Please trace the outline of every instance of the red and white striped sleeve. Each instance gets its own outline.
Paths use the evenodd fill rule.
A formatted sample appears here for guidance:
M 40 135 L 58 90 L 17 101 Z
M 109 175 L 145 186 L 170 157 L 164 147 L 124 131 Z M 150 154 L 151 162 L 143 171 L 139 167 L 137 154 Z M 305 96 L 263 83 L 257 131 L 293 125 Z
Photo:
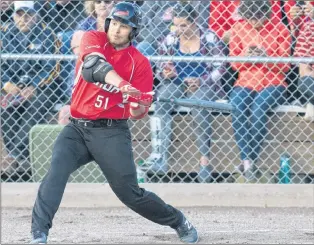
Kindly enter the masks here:
M 297 40 L 296 48 L 294 56 L 299 57 L 314 57 L 314 21 L 310 21 L 312 22 L 307 22 L 304 27 Z

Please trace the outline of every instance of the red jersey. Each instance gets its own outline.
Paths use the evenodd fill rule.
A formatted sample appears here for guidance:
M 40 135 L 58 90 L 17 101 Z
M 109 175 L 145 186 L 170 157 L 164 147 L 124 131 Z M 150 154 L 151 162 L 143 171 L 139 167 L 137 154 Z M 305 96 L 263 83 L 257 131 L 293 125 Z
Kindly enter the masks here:
M 240 0 L 234 0 L 230 1 L 222 0 L 224 1 L 218 0 L 214 0 L 216 1 L 211 1 L 210 6 L 210 13 L 209 24 L 210 28 L 216 32 L 219 37 L 222 37 L 225 31 L 227 31 L 237 22 L 242 20 L 242 17 L 238 13 L 238 8 L 241 2 Z M 282 9 L 281 1 L 275 0 L 271 0 L 272 6 L 272 17 L 276 22 L 281 21 L 283 17 L 281 9 Z M 288 19 L 289 24 L 293 29 L 292 21 L 291 17 L 289 13 L 292 6 L 296 5 L 296 0 L 288 0 L 283 2 L 283 10 L 286 14 Z M 295 24 L 301 29 L 302 23 L 306 21 L 307 17 L 303 16 L 297 20 Z M 311 1 L 311 4 L 314 5 L 314 1 Z
M 130 117 L 129 103 L 124 103 L 123 95 L 117 87 L 108 84 L 94 83 L 87 82 L 82 78 L 81 72 L 84 58 L 89 54 L 96 53 L 105 57 L 108 63 L 110 63 L 119 76 L 130 83 L 136 88 L 142 92 L 148 92 L 152 91 L 153 85 L 153 75 L 149 60 L 136 49 L 135 47 L 131 46 L 121 50 L 117 50 L 110 44 L 105 32 L 90 31 L 85 33 L 82 39 L 80 47 L 80 56 L 76 66 L 76 77 L 72 93 L 71 112 L 71 117 L 93 120 L 106 118 L 113 119 L 126 119 Z

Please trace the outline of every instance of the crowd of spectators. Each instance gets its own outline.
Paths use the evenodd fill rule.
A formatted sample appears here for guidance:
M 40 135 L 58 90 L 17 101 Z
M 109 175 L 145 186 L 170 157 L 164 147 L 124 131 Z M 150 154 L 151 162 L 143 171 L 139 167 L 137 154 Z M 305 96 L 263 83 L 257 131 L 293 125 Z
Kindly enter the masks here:
M 129 1 L 139 6 L 143 13 L 141 33 L 132 43 L 146 56 L 161 55 L 188 57 L 198 56 L 209 57 L 242 56 L 251 57 L 314 57 L 314 1 L 237 0 L 232 1 Z M 155 74 L 155 89 L 158 96 L 166 97 L 211 100 L 226 99 L 237 109 L 232 115 L 232 124 L 236 141 L 240 152 L 241 162 L 237 169 L 250 178 L 254 175 L 254 171 L 266 132 L 267 112 L 278 105 L 286 103 L 303 105 L 310 112 L 305 119 L 314 120 L 314 64 L 281 64 L 209 62 L 179 62 L 152 62 L 152 67 Z M 64 104 L 56 118 L 59 124 L 64 125 L 68 123 L 71 90 L 75 77 L 74 71 L 75 61 L 50 59 L 46 60 L 22 59 L 1 61 L 1 136 L 6 153 L 2 160 L 2 172 L 8 175 L 14 172 L 22 176 L 29 173 L 28 133 L 35 124 L 51 123 L 56 103 Z M 84 32 L 92 30 L 104 31 L 104 22 L 117 1 L 63 1 L 0 1 L 1 15 L 1 52 L 19 54 L 71 54 L 78 55 L 80 42 Z M 172 104 L 156 103 L 155 111 L 151 118 L 151 127 L 152 139 L 152 153 L 146 161 L 151 167 L 150 172 L 165 174 L 169 169 L 168 162 L 171 139 L 172 112 L 176 109 Z M 212 115 L 208 110 L 191 109 L 198 150 L 201 156 L 198 182 L 212 182 L 212 169 L 210 152 Z

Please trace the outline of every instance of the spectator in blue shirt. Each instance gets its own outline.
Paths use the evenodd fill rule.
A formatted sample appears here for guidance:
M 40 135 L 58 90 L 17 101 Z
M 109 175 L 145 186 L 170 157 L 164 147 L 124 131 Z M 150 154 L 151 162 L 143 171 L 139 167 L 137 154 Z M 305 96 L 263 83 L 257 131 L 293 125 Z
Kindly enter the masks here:
M 29 153 L 28 150 L 28 135 L 31 127 L 38 123 L 45 122 L 46 117 L 53 105 L 59 95 L 57 93 L 57 80 L 59 72 L 59 64 L 54 60 L 44 60 L 46 59 L 34 60 L 21 59 L 17 60 L 6 60 L 1 62 L 1 90 L 3 94 L 1 115 L 1 129 L 5 146 L 7 151 L 13 159 L 19 162 L 19 166 L 23 166 L 22 172 L 27 170 Z M 2 53 L 29 54 L 57 54 L 59 44 L 57 36 L 45 25 L 41 21 L 34 8 L 34 3 L 31 1 L 20 2 L 18 0 L 15 4 L 15 10 L 13 16 L 14 21 L 5 26 L 2 32 Z

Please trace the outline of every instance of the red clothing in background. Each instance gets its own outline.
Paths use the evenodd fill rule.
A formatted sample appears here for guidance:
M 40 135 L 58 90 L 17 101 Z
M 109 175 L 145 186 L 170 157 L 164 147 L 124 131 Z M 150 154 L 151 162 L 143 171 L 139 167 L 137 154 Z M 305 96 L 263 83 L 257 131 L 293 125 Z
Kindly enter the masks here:
M 239 5 L 241 1 L 239 0 L 229 1 L 231 0 L 225 1 L 219 1 L 215 0 L 211 1 L 210 8 L 210 13 L 209 24 L 210 28 L 216 32 L 220 38 L 222 37 L 224 32 L 229 30 L 235 22 L 241 20 L 241 17 L 237 14 L 237 10 Z M 281 1 L 276 0 L 272 0 L 272 5 L 273 17 L 275 21 L 281 21 L 283 17 L 281 9 Z M 292 29 L 292 21 L 289 15 L 290 8 L 296 4 L 296 0 L 289 0 L 284 2 L 284 10 L 287 15 L 288 21 Z M 301 25 L 306 19 L 306 17 L 303 17 L 297 21 L 296 20 L 296 24 Z M 314 1 L 311 1 L 311 4 L 314 5 Z
M 246 53 L 250 46 L 255 46 L 266 51 L 267 56 L 272 57 L 289 57 L 291 53 L 291 37 L 290 32 L 284 24 L 279 23 L 275 24 L 269 20 L 265 22 L 263 27 L 258 30 L 254 29 L 248 22 L 244 21 L 238 22 L 231 28 L 230 49 L 230 56 L 246 56 Z M 246 63 L 232 62 L 231 64 L 234 69 L 239 71 L 239 77 L 235 84 L 235 86 L 247 87 L 259 91 L 269 86 L 284 84 L 285 76 L 284 72 L 287 72 L 290 68 L 290 64 L 284 64 L 276 63 L 278 64 L 252 63 Z
M 295 51 L 294 56 L 299 57 L 314 57 L 314 21 L 311 21 L 306 23 L 303 30 L 300 34 L 297 40 L 296 50 Z M 314 64 L 312 64 L 313 70 L 314 68 Z

